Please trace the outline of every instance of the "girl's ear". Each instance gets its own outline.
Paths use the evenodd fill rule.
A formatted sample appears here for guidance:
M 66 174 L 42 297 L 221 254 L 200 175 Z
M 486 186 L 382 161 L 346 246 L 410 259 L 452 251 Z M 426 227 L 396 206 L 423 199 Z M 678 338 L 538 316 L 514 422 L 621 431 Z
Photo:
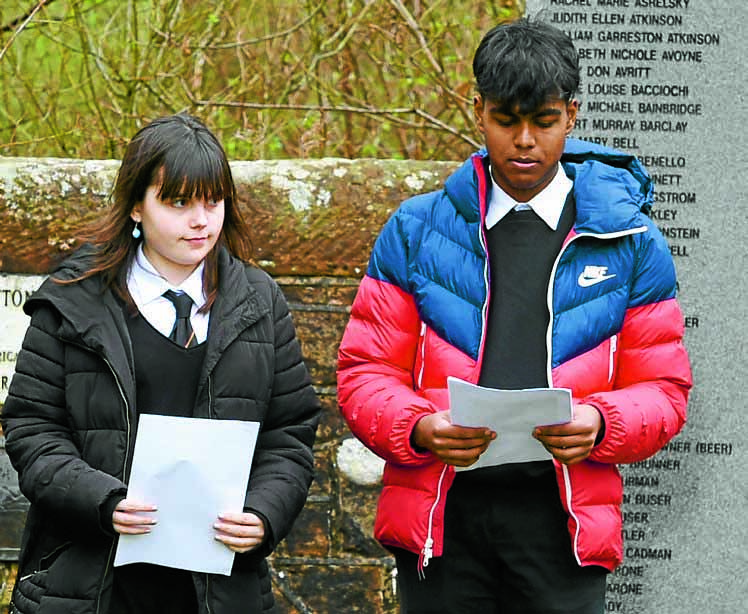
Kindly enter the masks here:
M 141 216 L 140 207 L 141 206 L 137 205 L 136 206 L 135 205 L 131 211 L 130 216 L 130 217 L 134 222 L 138 223 L 142 220 Z

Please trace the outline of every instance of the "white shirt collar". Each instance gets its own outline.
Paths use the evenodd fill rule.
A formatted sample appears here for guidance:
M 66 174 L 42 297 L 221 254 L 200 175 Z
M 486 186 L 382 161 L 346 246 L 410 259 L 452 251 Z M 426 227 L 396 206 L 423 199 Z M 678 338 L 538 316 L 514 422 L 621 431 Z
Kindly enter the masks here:
M 166 290 L 180 291 L 188 294 L 198 308 L 204 304 L 206 299 L 203 289 L 203 276 L 204 262 L 200 263 L 187 279 L 177 286 L 171 284 L 157 271 L 144 254 L 141 241 L 137 251 L 128 275 L 127 285 L 131 295 L 136 304 L 140 307 L 160 298 Z
M 523 205 L 519 208 L 530 208 L 553 230 L 557 229 L 561 214 L 569 192 L 574 183 L 568 178 L 559 163 L 557 172 L 552 181 L 538 194 L 526 203 L 519 203 L 511 197 L 495 182 L 491 173 L 489 172 L 492 184 L 491 196 L 487 209 L 485 224 L 487 229 L 491 228 L 497 223 L 508 213 L 518 205 Z

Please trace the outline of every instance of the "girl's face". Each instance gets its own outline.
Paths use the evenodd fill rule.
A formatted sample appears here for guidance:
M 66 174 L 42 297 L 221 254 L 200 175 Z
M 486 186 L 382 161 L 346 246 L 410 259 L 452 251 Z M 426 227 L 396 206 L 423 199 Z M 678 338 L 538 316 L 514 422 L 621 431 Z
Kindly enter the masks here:
M 144 252 L 149 261 L 163 277 L 171 283 L 177 285 L 186 279 L 214 247 L 220 235 L 224 219 L 224 201 L 201 200 L 197 198 L 187 199 L 161 200 L 158 195 L 160 186 L 151 185 L 147 190 L 143 201 L 135 206 L 130 215 L 132 220 L 142 224 Z

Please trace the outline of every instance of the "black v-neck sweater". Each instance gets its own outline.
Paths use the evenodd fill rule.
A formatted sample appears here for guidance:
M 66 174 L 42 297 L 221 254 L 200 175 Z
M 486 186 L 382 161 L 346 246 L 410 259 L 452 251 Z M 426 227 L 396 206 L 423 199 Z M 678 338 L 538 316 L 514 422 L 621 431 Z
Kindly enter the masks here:
M 557 229 L 553 230 L 532 210 L 512 211 L 486 232 L 486 237 L 490 271 L 490 293 L 484 356 L 478 385 L 500 389 L 515 389 L 548 387 L 546 337 L 549 324 L 548 287 L 553 265 L 565 238 L 572 228 L 575 215 L 574 198 L 569 193 Z

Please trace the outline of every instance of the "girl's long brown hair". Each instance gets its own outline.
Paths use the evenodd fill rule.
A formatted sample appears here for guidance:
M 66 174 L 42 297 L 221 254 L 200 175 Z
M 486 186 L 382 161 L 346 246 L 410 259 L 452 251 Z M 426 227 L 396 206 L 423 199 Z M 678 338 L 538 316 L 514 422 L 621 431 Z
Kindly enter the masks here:
M 157 119 L 141 129 L 128 144 L 116 179 L 112 196 L 112 206 L 104 218 L 92 224 L 83 234 L 81 238 L 95 247 L 93 265 L 81 276 L 58 283 L 72 283 L 100 274 L 104 285 L 125 301 L 131 311 L 137 311 L 127 288 L 127 276 L 141 239 L 134 239 L 132 235 L 134 223 L 130 217 L 133 208 L 144 199 L 147 188 L 153 185 L 159 185 L 159 199 L 192 198 L 224 200 L 224 222 L 218 241 L 205 260 L 203 283 L 206 300 L 200 311 L 207 312 L 215 300 L 218 290 L 218 248 L 223 244 L 236 257 L 248 263 L 252 258 L 252 248 L 247 224 L 238 208 L 235 185 L 225 152 L 219 141 L 201 121 L 187 114 L 178 114 Z

